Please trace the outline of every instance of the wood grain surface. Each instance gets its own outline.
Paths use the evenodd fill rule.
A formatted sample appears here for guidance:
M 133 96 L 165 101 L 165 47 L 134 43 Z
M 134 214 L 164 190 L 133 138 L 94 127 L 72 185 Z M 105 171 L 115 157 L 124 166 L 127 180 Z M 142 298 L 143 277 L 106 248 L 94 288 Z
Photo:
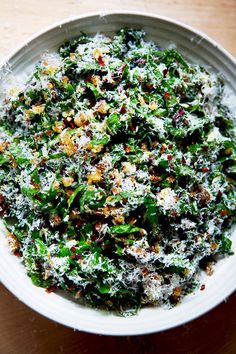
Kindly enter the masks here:
M 57 353 L 118 354 L 170 354 L 180 353 L 195 354 L 230 354 L 236 353 L 236 295 L 232 295 L 229 299 L 207 314 L 183 326 L 161 333 L 144 336 L 128 337 L 108 337 L 76 332 L 53 322 L 32 311 L 18 300 L 1 285 L 0 290 L 0 354 L 52 354 Z M 84 0 L 18 0 L 0 0 L 0 60 L 8 53 L 31 35 L 51 24 L 64 18 L 74 16 L 93 11 L 122 10 L 139 10 L 171 17 L 177 19 L 205 32 L 224 46 L 227 50 L 236 56 L 236 0 L 132 0 L 94 1 Z

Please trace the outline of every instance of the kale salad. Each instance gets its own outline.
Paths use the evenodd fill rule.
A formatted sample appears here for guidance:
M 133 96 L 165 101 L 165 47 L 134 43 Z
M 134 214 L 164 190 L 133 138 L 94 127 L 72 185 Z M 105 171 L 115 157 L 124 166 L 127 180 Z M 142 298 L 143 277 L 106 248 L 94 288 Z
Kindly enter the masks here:
M 160 49 L 155 43 L 145 40 L 144 30 L 122 29 L 112 38 L 102 34 L 91 36 L 82 33 L 77 39 L 63 44 L 56 53 L 45 53 L 27 82 L 21 88 L 11 87 L 0 106 L 0 214 L 8 231 L 7 236 L 11 251 L 21 258 L 29 276 L 35 285 L 46 288 L 48 292 L 60 290 L 71 293 L 81 303 L 111 310 L 124 315 L 135 314 L 139 308 L 148 305 L 174 306 L 187 294 L 205 286 L 199 281 L 202 270 L 212 274 L 216 260 L 231 254 L 230 230 L 235 220 L 235 190 L 236 156 L 233 113 L 224 102 L 224 83 L 222 78 L 202 66 L 190 63 L 175 49 Z

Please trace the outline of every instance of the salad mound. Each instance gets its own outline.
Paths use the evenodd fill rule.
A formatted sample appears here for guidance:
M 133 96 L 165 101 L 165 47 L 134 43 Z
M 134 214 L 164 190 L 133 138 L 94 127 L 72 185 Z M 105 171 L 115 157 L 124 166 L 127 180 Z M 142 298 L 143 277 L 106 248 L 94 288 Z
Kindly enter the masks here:
M 56 53 L 45 53 L 24 88 L 13 87 L 6 95 L 0 109 L 0 213 L 9 232 L 8 238 L 11 251 L 21 258 L 33 283 L 50 291 L 61 289 L 70 293 L 81 302 L 117 311 L 125 315 L 132 314 L 146 304 L 173 306 L 187 294 L 201 286 L 199 275 L 202 269 L 211 274 L 218 255 L 231 255 L 230 229 L 235 219 L 235 139 L 233 131 L 233 114 L 224 102 L 224 84 L 222 79 L 201 66 L 188 63 L 176 49 L 160 49 L 154 42 L 145 41 L 143 30 L 121 29 L 112 39 L 100 33 L 92 37 L 83 34 L 78 38 L 62 45 Z

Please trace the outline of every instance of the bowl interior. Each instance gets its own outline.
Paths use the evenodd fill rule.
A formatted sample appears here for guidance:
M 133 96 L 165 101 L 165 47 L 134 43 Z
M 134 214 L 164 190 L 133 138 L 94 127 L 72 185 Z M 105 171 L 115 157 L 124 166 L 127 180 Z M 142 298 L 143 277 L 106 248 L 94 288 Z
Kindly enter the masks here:
M 206 285 L 205 291 L 198 291 L 185 297 L 182 303 L 171 310 L 167 310 L 158 307 L 142 309 L 137 316 L 126 318 L 119 317 L 113 314 L 81 306 L 66 296 L 54 293 L 47 294 L 44 289 L 35 287 L 27 276 L 24 268 L 17 258 L 9 254 L 5 237 L 0 237 L 0 278 L 3 284 L 23 302 L 40 313 L 56 321 L 76 329 L 96 333 L 114 335 L 129 335 L 142 334 L 160 331 L 182 324 L 202 314 L 215 306 L 222 301 L 234 291 L 236 282 L 236 274 L 234 270 L 236 265 L 236 257 L 232 256 L 218 262 L 213 276 L 208 277 L 203 273 L 201 281 Z M 88 34 L 93 34 L 100 32 L 112 35 L 122 27 L 142 28 L 146 31 L 148 40 L 152 40 L 164 48 L 174 44 L 178 49 L 189 61 L 208 66 L 214 71 L 222 74 L 229 88 L 236 94 L 236 64 L 233 58 L 222 48 L 202 34 L 176 22 L 168 19 L 135 13 L 113 13 L 106 15 L 91 15 L 71 20 L 56 26 L 36 36 L 12 55 L 0 71 L 0 86 L 11 80 L 12 75 L 20 80 L 24 80 L 31 72 L 36 63 L 45 51 L 54 52 L 64 41 L 78 36 L 82 31 Z M 2 223 L 0 232 L 3 236 L 5 231 Z

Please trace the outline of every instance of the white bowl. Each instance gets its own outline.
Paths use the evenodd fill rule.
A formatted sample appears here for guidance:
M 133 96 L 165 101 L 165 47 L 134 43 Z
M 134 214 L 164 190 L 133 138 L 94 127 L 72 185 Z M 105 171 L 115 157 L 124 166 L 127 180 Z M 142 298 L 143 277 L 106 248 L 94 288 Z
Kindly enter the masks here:
M 180 325 L 197 317 L 208 311 L 228 297 L 235 290 L 236 280 L 236 274 L 235 270 L 236 260 L 235 256 L 228 257 L 218 262 L 213 276 L 208 277 L 202 273 L 202 282 L 207 285 L 204 291 L 198 291 L 185 297 L 182 303 L 170 310 L 157 307 L 143 309 L 135 316 L 127 318 L 119 317 L 113 314 L 79 305 L 69 297 L 55 293 L 47 294 L 44 289 L 34 286 L 27 276 L 24 268 L 17 258 L 9 253 L 5 237 L 0 237 L 0 279 L 5 286 L 22 301 L 36 311 L 45 316 L 60 323 L 79 330 L 95 333 L 111 335 L 132 335 L 145 334 L 164 330 Z M 23 45 L 7 58 L 0 71 L 0 80 L 5 82 L 10 68 L 14 76 L 20 78 L 31 72 L 32 68 L 45 50 L 54 51 L 66 40 L 78 36 L 81 30 L 89 34 L 100 32 L 111 34 L 123 27 L 143 28 L 147 34 L 147 39 L 153 40 L 161 46 L 165 47 L 174 42 L 179 50 L 191 61 L 210 66 L 214 70 L 223 74 L 227 83 L 236 95 L 236 61 L 227 51 L 205 35 L 185 25 L 173 20 L 148 14 L 128 12 L 120 12 L 118 13 L 94 14 L 68 20 L 45 30 Z M 1 236 L 5 231 L 3 226 L 1 226 Z

